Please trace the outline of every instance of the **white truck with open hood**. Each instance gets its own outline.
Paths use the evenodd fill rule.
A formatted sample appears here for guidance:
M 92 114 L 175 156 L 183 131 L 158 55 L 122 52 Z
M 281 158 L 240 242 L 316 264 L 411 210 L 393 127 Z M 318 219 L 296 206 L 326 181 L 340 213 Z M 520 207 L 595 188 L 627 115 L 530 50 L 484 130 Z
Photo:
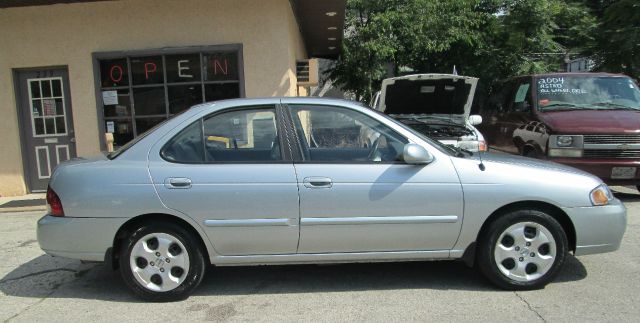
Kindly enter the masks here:
M 478 78 L 448 74 L 416 74 L 385 79 L 382 83 L 381 91 L 377 93 L 372 103 L 373 108 L 392 117 L 425 135 L 440 141 L 445 144 L 472 151 L 483 151 L 487 148 L 483 135 L 473 126 L 482 123 L 482 118 L 478 115 L 470 115 L 471 108 Z

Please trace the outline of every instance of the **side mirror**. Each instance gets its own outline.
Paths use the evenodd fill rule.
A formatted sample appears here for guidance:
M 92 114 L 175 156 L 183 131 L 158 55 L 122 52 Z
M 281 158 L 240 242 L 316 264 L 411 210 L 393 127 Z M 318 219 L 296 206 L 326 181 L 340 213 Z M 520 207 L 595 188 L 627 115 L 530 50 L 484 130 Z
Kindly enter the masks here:
M 531 110 L 531 105 L 526 101 L 522 101 L 524 102 L 515 103 L 514 106 L 514 110 L 517 112 L 530 112 Z
M 422 165 L 431 163 L 435 159 L 425 148 L 421 146 L 416 144 L 409 143 L 404 146 L 403 157 L 404 161 L 408 164 L 418 165 Z
M 479 115 L 470 115 L 469 118 L 469 123 L 472 125 L 478 125 L 482 123 L 482 117 Z

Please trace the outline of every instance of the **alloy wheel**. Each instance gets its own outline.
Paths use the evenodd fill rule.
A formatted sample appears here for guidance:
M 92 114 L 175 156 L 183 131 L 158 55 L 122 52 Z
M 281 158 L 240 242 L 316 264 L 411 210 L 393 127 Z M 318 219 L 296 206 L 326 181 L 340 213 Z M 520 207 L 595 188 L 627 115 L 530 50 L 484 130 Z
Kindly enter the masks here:
M 180 240 L 174 236 L 166 233 L 152 233 L 146 235 L 137 241 L 131 250 L 130 259 L 130 268 L 137 282 L 147 289 L 156 292 L 164 292 L 172 290 L 181 285 L 185 280 L 189 271 L 190 264 L 188 251 Z
M 551 269 L 556 257 L 556 242 L 553 236 L 549 230 L 541 224 L 534 222 L 520 222 L 510 226 L 505 230 L 501 234 L 497 240 L 494 249 L 494 260 L 500 272 L 507 277 L 516 281 L 523 282 L 527 282 L 535 280 L 543 276 Z

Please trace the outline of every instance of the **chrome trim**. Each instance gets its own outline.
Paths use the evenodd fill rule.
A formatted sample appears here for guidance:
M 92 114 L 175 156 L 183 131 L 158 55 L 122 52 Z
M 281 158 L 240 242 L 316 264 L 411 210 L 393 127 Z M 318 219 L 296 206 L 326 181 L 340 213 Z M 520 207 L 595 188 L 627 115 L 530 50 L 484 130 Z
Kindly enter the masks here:
M 212 260 L 212 263 L 219 266 L 230 266 L 252 264 L 250 265 L 269 264 L 294 264 L 317 263 L 342 263 L 365 262 L 409 261 L 418 261 L 430 259 L 450 259 L 449 250 L 435 250 L 431 251 L 403 251 L 381 252 L 360 252 L 338 253 L 319 253 L 297 254 L 260 255 L 238 256 L 219 256 Z
M 640 158 L 640 149 L 629 150 L 609 149 L 589 149 L 583 151 L 583 157 L 588 158 Z
M 379 217 L 352 217 L 330 218 L 301 218 L 301 225 L 352 225 L 375 224 L 411 224 L 434 223 L 454 223 L 458 221 L 458 216 L 454 215 L 447 215 L 443 216 L 401 216 Z
M 640 143 L 640 134 L 611 134 L 609 135 L 584 135 L 584 141 L 585 145 L 588 144 L 622 144 L 626 143 L 629 144 L 633 144 Z
M 208 227 L 244 227 L 267 226 L 292 226 L 296 225 L 296 219 L 282 218 L 277 218 L 275 219 L 237 219 L 229 220 L 231 219 L 217 220 L 218 219 L 212 220 L 212 219 L 204 221 L 204 225 Z
M 584 149 L 595 149 L 593 150 L 600 149 L 621 150 L 629 150 L 640 149 L 640 143 L 635 143 L 631 144 L 627 143 L 610 143 L 608 144 L 584 144 Z

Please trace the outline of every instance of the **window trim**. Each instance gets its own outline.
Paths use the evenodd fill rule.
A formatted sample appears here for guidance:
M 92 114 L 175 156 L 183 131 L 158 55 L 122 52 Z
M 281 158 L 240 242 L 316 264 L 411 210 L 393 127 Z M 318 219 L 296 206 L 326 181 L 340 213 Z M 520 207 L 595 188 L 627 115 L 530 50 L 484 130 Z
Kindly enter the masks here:
M 298 106 L 316 107 L 320 108 L 324 107 L 348 110 L 374 120 L 387 127 L 393 133 L 407 141 L 407 143 L 411 143 L 412 141 L 385 123 L 380 121 L 377 119 L 359 111 L 336 105 L 324 104 L 287 104 L 283 106 L 287 115 L 291 120 L 291 124 L 287 126 L 291 127 L 290 131 L 293 135 L 297 149 L 302 150 L 303 142 L 298 137 L 295 127 L 295 122 L 296 118 L 293 113 L 292 108 Z M 410 165 L 403 161 L 388 161 L 384 162 L 382 161 L 378 162 L 370 161 L 320 161 L 306 160 L 301 150 L 298 154 L 294 155 L 293 162 L 295 164 L 317 164 L 354 165 Z
M 200 54 L 202 63 L 202 52 L 234 51 L 238 53 L 238 72 L 239 98 L 246 98 L 245 87 L 244 62 L 243 47 L 242 42 L 229 44 L 164 48 L 137 50 L 92 52 L 93 72 L 95 97 L 100 146 L 102 151 L 106 151 L 107 147 L 105 135 L 106 131 L 106 119 L 112 120 L 111 116 L 106 118 L 103 111 L 100 61 L 110 59 L 126 59 L 128 63 L 128 72 L 131 78 L 131 65 L 128 59 L 133 56 L 162 56 L 164 65 L 164 55 L 194 54 L 196 53 Z M 161 84 L 155 84 L 151 86 L 163 86 L 165 93 L 165 103 L 167 106 L 167 119 L 170 119 L 174 114 L 170 113 L 167 98 L 168 94 L 167 87 L 174 83 L 169 83 L 165 82 Z M 196 83 L 202 84 L 203 98 L 203 102 L 207 102 L 204 91 L 204 84 L 208 84 L 229 83 L 231 81 L 204 81 L 201 77 L 201 81 Z M 132 89 L 133 85 L 131 85 L 109 88 L 115 90 Z M 132 121 L 132 127 L 135 127 L 135 114 L 132 109 L 130 116 L 126 116 Z M 142 87 L 145 85 L 139 85 L 135 87 Z M 129 96 L 133 95 L 131 90 Z M 167 74 L 164 68 L 163 73 Z
M 225 108 L 199 117 L 182 128 L 168 139 L 166 141 L 158 151 L 158 154 L 161 159 L 171 164 L 194 165 L 213 165 L 236 164 L 292 164 L 291 153 L 287 154 L 285 152 L 285 140 L 284 135 L 281 131 L 281 126 L 279 126 L 282 122 L 278 112 L 282 107 L 278 104 L 270 104 L 268 105 L 253 105 Z M 203 144 L 204 146 L 204 138 L 205 134 L 204 129 L 204 123 L 205 119 L 212 118 L 225 113 L 247 110 L 257 110 L 261 108 L 266 111 L 273 111 L 275 120 L 281 159 L 273 161 L 206 161 L 204 155 L 202 162 L 183 162 L 168 160 L 163 156 L 163 152 L 168 144 L 185 129 L 197 122 L 200 122 Z

